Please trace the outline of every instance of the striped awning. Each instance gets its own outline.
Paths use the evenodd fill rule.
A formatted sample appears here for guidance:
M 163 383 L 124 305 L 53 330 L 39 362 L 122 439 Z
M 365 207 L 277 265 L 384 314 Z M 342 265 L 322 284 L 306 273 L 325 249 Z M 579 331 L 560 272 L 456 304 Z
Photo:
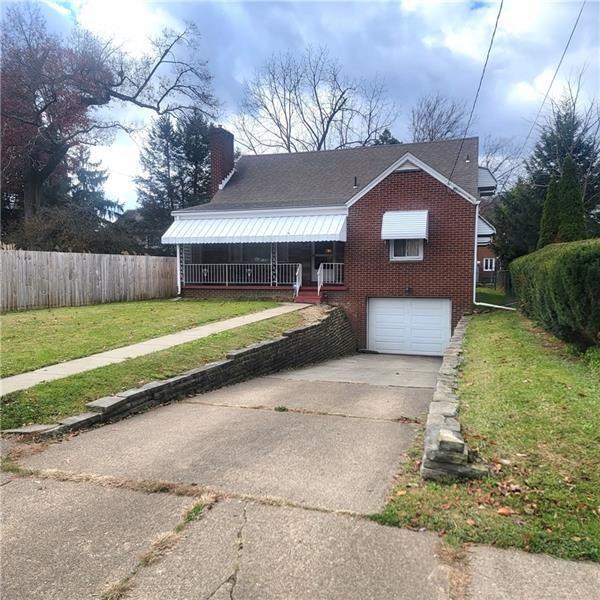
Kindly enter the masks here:
M 416 211 L 389 211 L 384 213 L 382 222 L 381 237 L 384 240 L 401 239 L 428 239 L 428 210 L 418 210 Z
M 162 244 L 224 243 L 298 242 L 321 241 L 346 241 L 346 216 L 339 214 L 316 214 L 310 215 L 263 216 L 191 218 L 175 220 L 162 237 Z

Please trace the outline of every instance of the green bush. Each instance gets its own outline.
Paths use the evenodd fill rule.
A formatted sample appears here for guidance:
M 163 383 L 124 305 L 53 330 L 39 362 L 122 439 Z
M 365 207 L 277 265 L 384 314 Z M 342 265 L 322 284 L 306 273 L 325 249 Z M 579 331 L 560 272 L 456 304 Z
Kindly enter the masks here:
M 542 249 L 517 259 L 511 263 L 510 270 L 514 291 L 517 297 L 519 306 L 522 311 L 557 336 L 582 348 L 600 344 L 600 238 L 559 244 L 550 244 Z

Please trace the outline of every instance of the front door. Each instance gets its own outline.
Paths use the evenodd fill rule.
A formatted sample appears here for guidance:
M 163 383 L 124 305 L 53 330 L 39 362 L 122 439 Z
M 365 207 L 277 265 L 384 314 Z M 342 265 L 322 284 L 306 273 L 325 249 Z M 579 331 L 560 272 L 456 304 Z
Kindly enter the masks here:
M 335 242 L 332 241 L 328 242 L 313 242 L 312 263 L 312 281 L 317 282 L 317 275 L 319 267 L 322 263 L 331 263 L 335 261 Z M 326 280 L 325 283 L 329 283 Z

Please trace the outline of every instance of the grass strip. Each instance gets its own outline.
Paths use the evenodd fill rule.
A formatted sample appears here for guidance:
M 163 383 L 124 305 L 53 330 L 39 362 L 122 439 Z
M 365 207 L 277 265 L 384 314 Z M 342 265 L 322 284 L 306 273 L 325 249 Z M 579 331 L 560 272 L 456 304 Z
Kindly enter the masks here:
M 229 351 L 280 335 L 283 331 L 303 324 L 304 318 L 300 312 L 294 312 L 209 336 L 201 339 L 147 355 L 35 386 L 31 388 L 5 395 L 0 400 L 2 406 L 1 425 L 2 429 L 18 427 L 30 423 L 51 423 L 68 416 L 86 412 L 86 402 L 156 380 L 166 379 L 190 369 L 224 358 Z
M 481 481 L 451 484 L 425 483 L 419 478 L 417 465 L 423 448 L 418 442 L 385 510 L 372 518 L 382 523 L 428 529 L 443 532 L 450 543 L 475 542 L 550 554 L 561 558 L 600 561 L 600 397 L 600 378 L 588 363 L 569 353 L 566 346 L 518 314 L 499 311 L 477 315 L 470 322 L 465 342 L 465 357 L 460 378 L 461 418 L 467 441 L 492 467 L 493 475 Z
M 38 368 L 124 346 L 212 322 L 255 312 L 277 306 L 276 302 L 252 300 L 164 300 L 135 301 L 86 306 L 12 312 L 1 315 L 2 339 L 0 354 L 0 376 L 5 377 L 33 370 Z

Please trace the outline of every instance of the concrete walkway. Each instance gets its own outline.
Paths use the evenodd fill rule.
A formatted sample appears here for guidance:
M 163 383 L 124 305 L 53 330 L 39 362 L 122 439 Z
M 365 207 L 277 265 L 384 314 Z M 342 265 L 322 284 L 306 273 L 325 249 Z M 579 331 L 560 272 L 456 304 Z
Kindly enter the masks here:
M 380 525 L 367 517 L 381 510 L 416 431 L 414 418 L 421 418 L 430 401 L 439 359 L 364 354 L 245 382 L 176 403 L 42 447 L 26 449 L 16 462 L 36 472 L 20 477 L 5 475 L 1 481 L 3 533 L 1 596 L 14 600 L 99 598 L 111 587 L 115 596 L 143 600 L 232 600 L 435 600 L 457 598 L 476 600 L 587 600 L 596 596 L 600 585 L 600 566 L 474 545 L 463 554 L 449 551 L 436 534 Z M 188 522 L 182 513 L 201 497 L 206 505 L 199 519 Z
M 242 326 L 300 310 L 310 305 L 296 303 L 286 303 L 278 307 L 207 324 L 156 338 L 77 359 L 55 364 L 32 371 L 5 378 L 0 381 L 1 395 L 25 389 L 41 383 L 51 381 L 141 356 L 169 348 Z

